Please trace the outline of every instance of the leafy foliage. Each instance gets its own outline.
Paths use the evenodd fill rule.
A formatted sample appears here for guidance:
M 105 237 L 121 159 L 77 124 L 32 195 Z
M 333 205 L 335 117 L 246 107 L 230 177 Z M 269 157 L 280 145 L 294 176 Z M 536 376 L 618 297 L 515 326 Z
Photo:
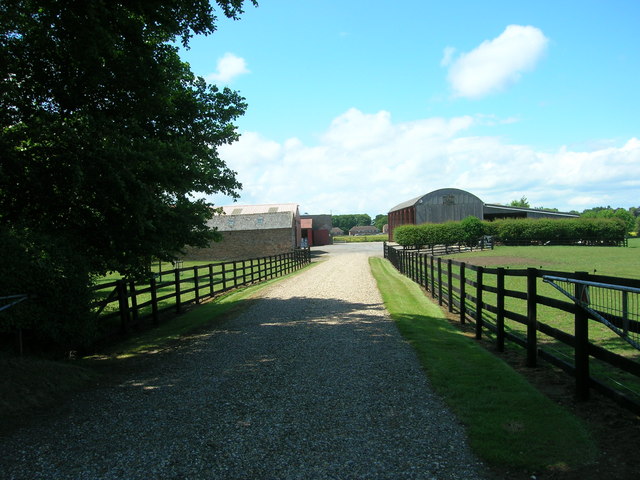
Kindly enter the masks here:
M 628 231 L 633 231 L 635 228 L 636 219 L 634 214 L 638 211 L 633 207 L 628 210 L 621 208 L 614 209 L 610 207 L 594 207 L 596 208 L 585 210 L 581 215 L 582 218 L 618 218 L 624 222 Z
M 474 217 L 470 217 L 459 222 L 448 222 L 440 224 L 403 225 L 395 228 L 393 232 L 395 241 L 401 245 L 405 246 L 426 247 L 430 248 L 439 245 L 452 245 L 460 243 L 468 245 L 476 245 L 478 241 L 485 233 L 485 223 Z
M 450 222 L 439 224 L 405 225 L 394 228 L 394 240 L 402 246 L 431 247 L 438 245 L 451 245 L 460 243 L 469 246 L 476 245 L 483 235 L 492 235 L 496 241 L 511 245 L 554 243 L 558 244 L 573 243 L 615 245 L 624 240 L 627 232 L 625 222 L 618 218 L 536 219 L 502 219 L 491 222 L 481 221 L 475 217 L 469 217 L 459 222 Z
M 333 227 L 340 227 L 346 234 L 353 226 L 368 226 L 372 225 L 371 217 L 367 214 L 348 214 L 344 215 L 332 215 L 332 223 Z
M 147 269 L 151 258 L 173 259 L 185 245 L 205 246 L 218 235 L 205 225 L 214 212 L 203 196 L 219 192 L 236 197 L 241 186 L 216 149 L 239 138 L 232 122 L 245 112 L 246 102 L 237 92 L 208 85 L 190 71 L 189 65 L 180 60 L 175 42 L 188 46 L 190 36 L 214 32 L 216 16 L 208 0 L 182 0 L 85 2 L 64 0 L 5 0 L 0 5 L 0 227 L 3 237 L 11 239 L 2 253 L 24 259 L 24 275 L 12 285 L 2 285 L 2 293 L 23 293 L 39 283 L 39 290 L 63 288 L 56 283 L 86 284 L 89 276 L 114 271 L 137 276 Z M 239 18 L 244 0 L 217 0 L 216 6 L 229 18 Z M 83 316 L 63 300 L 68 316 L 64 329 Z M 3 266 L 3 276 L 16 273 Z M 77 303 L 88 309 L 81 294 Z M 46 264 L 52 271 L 46 274 L 41 266 Z
M 388 224 L 388 215 L 379 214 L 373 219 L 373 224 L 379 231 L 383 231 L 383 227 Z
M 531 208 L 527 198 L 523 195 L 520 200 L 515 200 L 511 201 L 510 206 L 527 208 Z
M 492 229 L 497 241 L 507 244 L 556 243 L 615 244 L 625 239 L 627 229 L 625 223 L 619 219 L 613 218 L 579 218 L 577 219 L 506 219 L 493 222 Z
M 25 230 L 20 231 L 0 229 L 0 256 L 3 260 L 0 278 L 0 292 L 7 295 L 26 294 L 30 298 L 0 313 L 0 333 L 10 333 L 18 330 L 22 331 L 24 345 L 28 351 L 47 351 L 53 353 L 89 345 L 97 333 L 95 321 L 90 317 L 87 305 L 90 299 L 89 280 L 84 256 L 54 236 L 37 235 Z M 18 348 L 17 343 L 6 344 L 14 339 L 6 335 L 4 347 Z
M 180 38 L 185 44 L 193 33 L 212 33 L 215 15 L 207 1 L 113 2 L 88 2 L 8 0 L 0 13 L 0 46 L 4 60 L 0 66 L 0 92 L 1 112 L 0 155 L 3 159 L 0 184 L 0 223 L 11 226 L 22 225 L 64 239 L 87 254 L 92 272 L 120 271 L 131 272 L 142 270 L 151 256 L 170 259 L 185 245 L 205 245 L 216 236 L 204 226 L 212 211 L 203 199 L 193 199 L 192 192 L 207 194 L 222 192 L 235 197 L 240 186 L 233 173 L 218 156 L 216 147 L 236 140 L 238 136 L 232 122 L 247 108 L 243 98 L 229 89 L 220 90 L 192 74 L 188 65 L 179 59 L 177 48 L 170 43 Z M 238 15 L 242 1 L 219 1 L 226 14 Z

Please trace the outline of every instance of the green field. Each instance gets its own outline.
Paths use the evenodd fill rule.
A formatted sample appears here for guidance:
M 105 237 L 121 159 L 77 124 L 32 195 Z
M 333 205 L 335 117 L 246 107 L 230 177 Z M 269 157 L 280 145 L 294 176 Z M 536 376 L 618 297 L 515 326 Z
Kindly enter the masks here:
M 181 293 L 180 297 L 181 303 L 192 302 L 196 297 L 196 291 L 190 291 L 195 288 L 196 280 L 195 267 L 203 267 L 197 269 L 199 298 L 206 297 L 211 295 L 210 283 L 214 283 L 214 294 L 218 294 L 229 289 L 276 277 L 280 268 L 286 268 L 285 260 L 270 259 L 266 265 L 267 259 L 254 259 L 244 261 L 219 263 L 214 264 L 210 262 L 196 261 L 186 261 L 181 264 L 179 276 Z M 170 263 L 164 263 L 154 262 L 151 266 L 151 273 L 156 274 L 158 306 L 159 311 L 176 305 L 175 296 L 176 291 L 175 278 L 175 267 Z M 112 283 L 122 278 L 119 273 L 115 272 L 97 280 L 94 292 L 94 302 L 100 302 L 113 294 L 115 287 Z M 136 282 L 135 287 L 136 291 L 135 302 L 138 307 L 151 300 L 151 295 L 148 283 Z M 100 328 L 106 333 L 119 330 L 120 320 L 116 315 L 100 319 Z M 112 296 L 110 303 L 101 312 L 101 317 L 107 317 L 120 309 L 116 296 Z M 151 314 L 151 304 L 139 309 L 139 315 L 143 316 Z M 133 308 L 133 295 L 129 300 L 129 305 Z M 128 283 L 129 293 L 131 294 L 130 283 Z M 211 271 L 207 265 L 212 265 Z
M 333 236 L 334 243 L 348 243 L 371 242 L 382 242 L 388 240 L 388 234 L 380 234 L 376 235 L 368 235 L 346 236 Z
M 488 250 L 466 253 L 462 255 L 450 255 L 442 258 L 453 258 L 460 261 L 464 261 L 468 258 L 487 258 L 484 262 L 473 262 L 479 265 L 512 267 L 517 268 L 533 267 L 570 272 L 583 271 L 600 275 L 640 279 L 640 238 L 630 238 L 627 247 L 586 247 L 564 246 L 537 246 L 517 247 L 499 246 L 492 250 Z
M 493 250 L 472 252 L 444 257 L 475 265 L 521 269 L 531 267 L 564 272 L 584 271 L 608 276 L 640 279 L 640 239 L 636 238 L 629 241 L 629 247 L 576 247 L 564 246 L 497 247 Z M 591 359 L 590 366 L 592 375 L 612 387 L 622 391 L 636 401 L 640 401 L 640 378 L 623 372 L 595 359 Z M 595 321 L 589 321 L 589 342 L 636 361 L 640 361 L 640 351 L 634 348 L 603 324 Z M 572 314 L 538 304 L 538 321 L 557 328 L 572 335 L 574 334 L 574 318 Z M 573 348 L 539 332 L 538 337 L 539 346 L 571 364 L 573 363 Z M 561 292 L 539 279 L 537 283 L 537 291 L 538 295 L 569 301 Z M 526 300 L 507 298 L 505 302 L 505 309 L 525 315 L 527 310 Z M 526 292 L 526 277 L 506 277 L 506 289 Z M 509 332 L 524 338 L 526 334 L 526 325 L 506 319 L 504 328 Z M 496 295 L 489 292 L 483 292 L 483 299 L 485 303 L 496 305 Z M 495 275 L 484 275 L 483 280 L 485 285 L 496 286 Z M 495 324 L 495 314 L 485 310 L 482 317 Z M 476 272 L 466 269 L 467 279 L 476 281 Z M 637 319 L 640 312 L 631 312 L 632 318 Z M 475 311 L 475 306 L 467 301 L 467 307 Z M 491 333 L 485 332 L 487 338 L 493 338 Z M 475 291 L 468 286 L 467 294 Z M 519 348 L 509 343 L 507 348 Z M 454 286 L 458 287 L 458 282 L 454 278 Z M 453 272 L 458 274 L 458 269 L 454 267 Z

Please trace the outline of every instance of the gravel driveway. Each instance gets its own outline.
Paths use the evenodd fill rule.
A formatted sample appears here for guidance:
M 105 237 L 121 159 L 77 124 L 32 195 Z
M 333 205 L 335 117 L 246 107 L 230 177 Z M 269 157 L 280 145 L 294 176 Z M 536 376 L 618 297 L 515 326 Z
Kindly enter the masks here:
M 355 246 L 346 244 L 314 248 L 315 267 L 267 288 L 250 308 L 212 331 L 190 339 L 168 353 L 158 354 L 124 382 L 79 395 L 63 411 L 0 440 L 0 476 L 11 479 L 465 479 L 483 479 L 484 466 L 470 453 L 462 428 L 432 391 L 410 346 L 405 343 L 388 317 L 368 267 L 368 256 L 382 254 L 382 244 Z

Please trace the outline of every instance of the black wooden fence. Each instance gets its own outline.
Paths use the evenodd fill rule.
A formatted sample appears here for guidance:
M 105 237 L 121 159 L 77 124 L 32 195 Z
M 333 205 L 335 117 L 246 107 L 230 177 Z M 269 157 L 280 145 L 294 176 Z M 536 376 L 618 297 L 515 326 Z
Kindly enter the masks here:
M 181 312 L 187 304 L 195 304 L 242 286 L 246 286 L 288 274 L 310 263 L 310 250 L 306 248 L 272 256 L 179 268 L 157 274 L 145 283 L 137 283 L 130 280 L 122 279 L 93 286 L 95 299 L 93 309 L 100 321 L 100 325 L 107 336 L 114 333 L 125 333 L 148 319 L 155 324 L 159 323 L 160 314 L 165 311 Z
M 506 339 L 525 348 L 527 366 L 535 367 L 539 359 L 543 359 L 575 377 L 576 395 L 581 400 L 588 399 L 591 387 L 640 415 L 640 353 L 630 347 L 626 350 L 617 343 L 620 339 L 613 335 L 604 341 L 590 338 L 589 331 L 606 330 L 601 324 L 591 320 L 589 313 L 572 301 L 542 294 L 542 275 L 560 275 L 564 277 L 640 288 L 640 280 L 626 279 L 593 275 L 582 272 L 571 274 L 534 268 L 520 269 L 490 268 L 472 265 L 419 252 L 396 248 L 384 243 L 384 256 L 402 273 L 425 288 L 440 305 L 446 305 L 449 312 L 457 315 L 461 323 L 470 322 L 475 323 L 475 337 L 480 340 L 484 333 L 492 332 L 498 352 L 504 350 Z M 558 315 L 573 317 L 571 328 L 559 328 L 544 322 Z M 629 328 L 636 333 L 640 333 L 640 321 L 627 321 Z M 606 345 L 619 347 L 615 351 L 624 351 L 624 355 L 611 351 Z

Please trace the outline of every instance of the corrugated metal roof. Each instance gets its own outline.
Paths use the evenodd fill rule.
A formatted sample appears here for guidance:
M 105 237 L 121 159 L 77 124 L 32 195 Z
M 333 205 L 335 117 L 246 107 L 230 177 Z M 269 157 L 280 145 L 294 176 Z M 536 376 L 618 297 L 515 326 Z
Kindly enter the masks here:
M 551 211 L 532 208 L 516 207 L 508 205 L 492 204 L 484 204 L 485 213 L 495 213 L 503 211 L 518 211 L 522 212 L 539 214 L 551 217 L 555 216 L 566 217 L 579 217 L 580 215 L 570 213 L 566 212 L 557 212 Z
M 391 212 L 396 211 L 408 207 L 415 205 L 419 199 L 420 199 L 425 195 L 420 195 L 422 196 L 419 196 L 401 203 L 395 206 L 391 209 L 388 211 Z

